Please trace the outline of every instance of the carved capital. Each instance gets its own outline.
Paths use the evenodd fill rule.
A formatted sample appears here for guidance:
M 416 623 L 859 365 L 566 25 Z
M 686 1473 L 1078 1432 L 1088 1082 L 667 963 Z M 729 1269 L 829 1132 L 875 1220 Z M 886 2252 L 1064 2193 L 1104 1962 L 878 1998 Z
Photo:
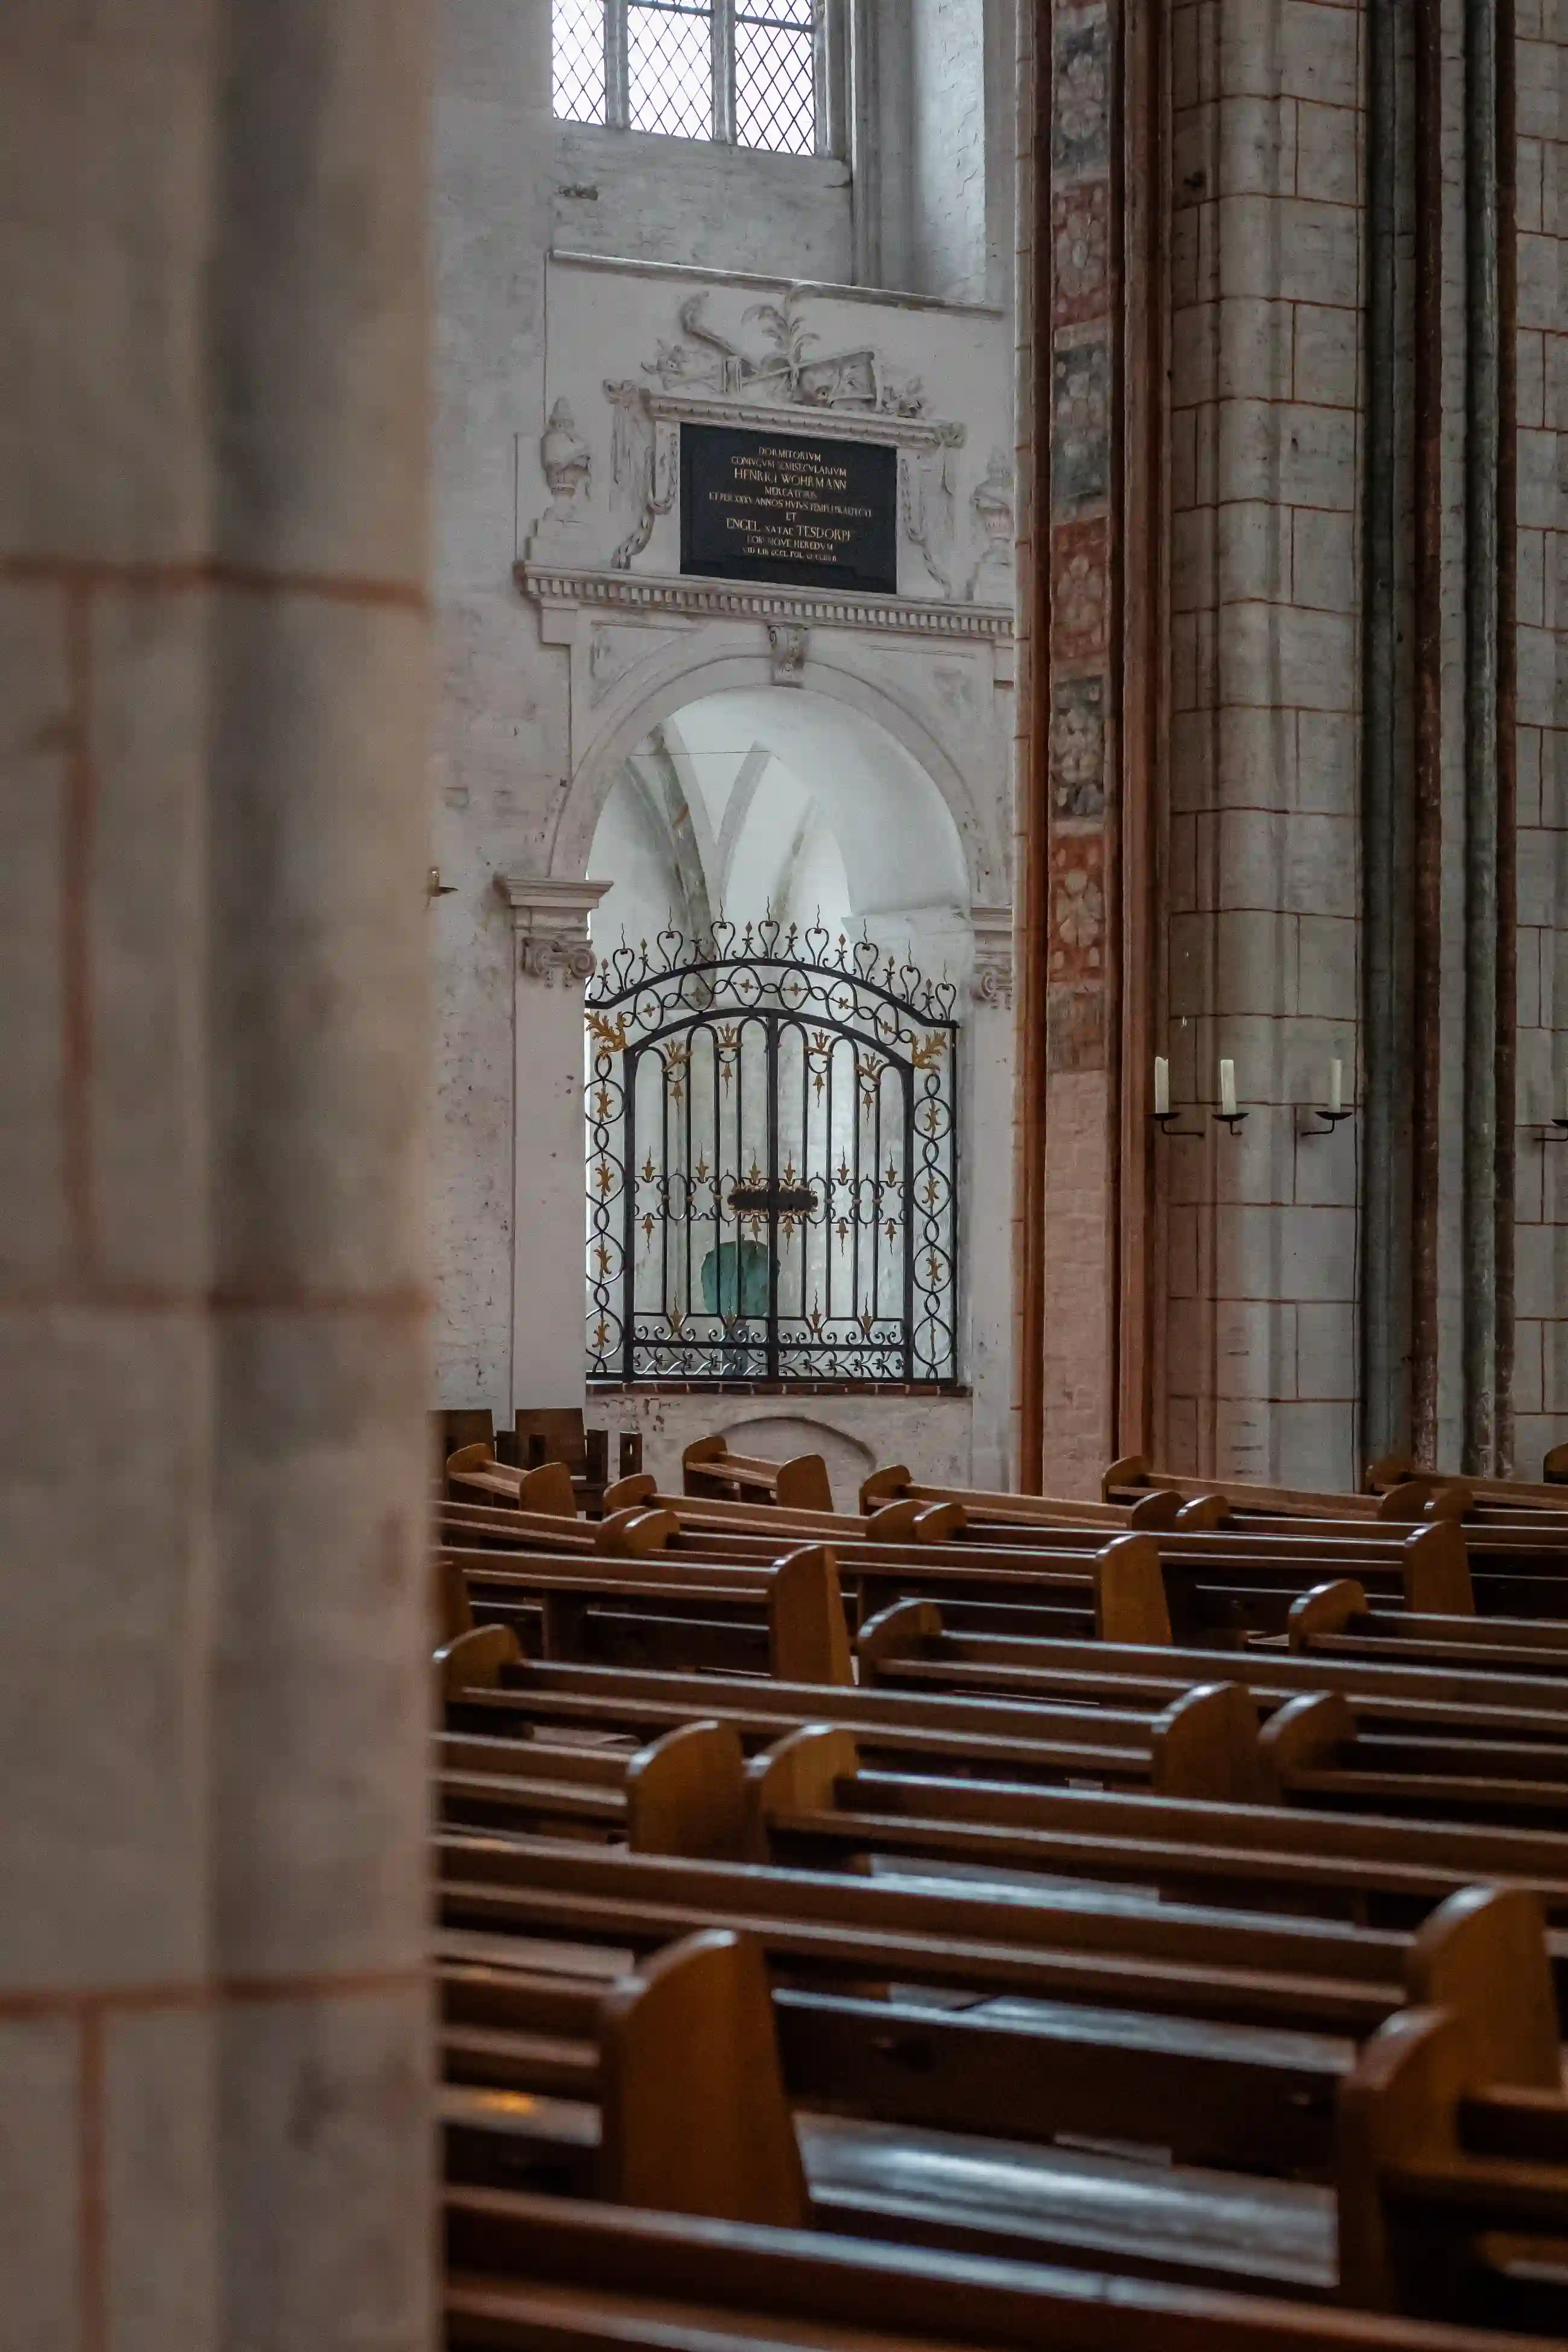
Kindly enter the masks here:
M 974 960 L 972 996 L 978 1004 L 1007 1007 L 1012 1005 L 1014 979 L 1013 933 L 1014 912 L 1010 907 L 975 904 L 971 908 Z
M 784 623 L 768 625 L 773 681 L 777 686 L 800 686 L 803 682 L 804 671 L 809 650 L 810 629 L 803 624 Z
M 518 968 L 522 975 L 552 987 L 559 975 L 564 986 L 582 985 L 592 976 L 596 961 L 588 936 L 588 919 L 610 886 L 605 882 L 500 875 L 496 885 L 510 908 L 518 950 Z
M 585 983 L 595 971 L 596 960 L 593 947 L 585 940 L 575 944 L 561 938 L 525 938 L 520 950 L 520 969 L 524 975 L 552 986 L 558 972 L 566 982 Z

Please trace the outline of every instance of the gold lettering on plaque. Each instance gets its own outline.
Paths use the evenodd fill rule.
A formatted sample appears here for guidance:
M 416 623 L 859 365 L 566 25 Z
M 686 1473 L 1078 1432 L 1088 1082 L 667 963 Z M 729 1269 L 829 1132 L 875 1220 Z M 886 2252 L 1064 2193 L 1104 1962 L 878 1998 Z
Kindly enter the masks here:
M 756 560 L 834 562 L 840 548 L 855 540 L 854 525 L 871 520 L 875 510 L 868 505 L 847 503 L 850 481 L 847 465 L 829 450 L 802 444 L 763 445 L 753 452 L 734 457 L 729 467 L 730 486 L 713 488 L 709 496 L 727 531 L 740 538 L 739 552 Z

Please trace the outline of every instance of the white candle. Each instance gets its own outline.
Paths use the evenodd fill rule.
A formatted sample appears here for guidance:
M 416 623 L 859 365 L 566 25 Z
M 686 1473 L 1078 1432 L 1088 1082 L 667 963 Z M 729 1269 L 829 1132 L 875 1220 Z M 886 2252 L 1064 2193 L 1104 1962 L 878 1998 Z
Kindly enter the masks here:
M 1153 1066 L 1153 1110 L 1156 1117 L 1168 1116 L 1170 1111 L 1170 1085 L 1169 1062 L 1167 1057 L 1155 1055 Z
M 1226 1117 L 1236 1117 L 1237 1106 L 1234 1059 L 1223 1056 L 1219 1062 L 1219 1076 L 1221 1100 L 1221 1116 Z
M 1342 1111 L 1342 1060 L 1335 1058 L 1331 1065 L 1330 1110 L 1337 1115 Z

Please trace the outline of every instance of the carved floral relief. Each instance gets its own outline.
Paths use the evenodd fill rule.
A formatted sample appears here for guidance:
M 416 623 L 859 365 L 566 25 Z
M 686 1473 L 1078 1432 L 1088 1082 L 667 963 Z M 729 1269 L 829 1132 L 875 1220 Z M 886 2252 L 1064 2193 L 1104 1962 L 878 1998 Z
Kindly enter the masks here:
M 778 300 L 754 303 L 744 311 L 741 324 L 759 328 L 750 346 L 712 328 L 707 319 L 708 292 L 696 292 L 679 305 L 679 335 L 671 342 L 659 341 L 653 361 L 643 362 L 643 373 L 666 392 L 701 390 L 723 397 L 912 417 L 924 416 L 928 405 L 921 378 L 891 369 L 879 352 L 869 345 L 822 353 L 822 337 L 805 324 L 805 296 L 792 287 Z

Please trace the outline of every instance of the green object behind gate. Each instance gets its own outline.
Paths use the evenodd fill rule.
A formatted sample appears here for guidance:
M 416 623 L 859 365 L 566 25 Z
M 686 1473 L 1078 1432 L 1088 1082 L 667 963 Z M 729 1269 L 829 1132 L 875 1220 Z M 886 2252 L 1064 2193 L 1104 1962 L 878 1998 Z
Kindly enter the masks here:
M 700 1278 L 704 1311 L 711 1315 L 764 1318 L 768 1312 L 770 1253 L 766 1244 L 754 1240 L 726 1241 L 710 1253 L 702 1263 Z

